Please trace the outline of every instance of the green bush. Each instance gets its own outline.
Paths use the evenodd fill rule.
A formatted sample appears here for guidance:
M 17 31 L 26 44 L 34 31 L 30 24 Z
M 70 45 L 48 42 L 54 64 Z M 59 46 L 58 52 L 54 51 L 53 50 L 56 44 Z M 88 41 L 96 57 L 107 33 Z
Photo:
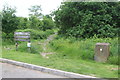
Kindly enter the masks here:
M 68 37 L 83 38 L 88 38 L 93 37 L 96 33 L 96 35 L 101 38 L 112 37 L 110 38 L 116 37 L 119 29 L 119 22 L 120 16 L 119 12 L 120 2 L 108 3 L 98 2 L 100 3 L 95 2 L 91 2 L 89 3 L 85 2 L 81 3 L 75 2 L 64 2 L 59 8 L 59 9 L 54 12 L 55 16 L 55 22 L 57 27 L 59 27 L 59 34 L 64 36 Z
M 14 39 L 14 34 L 12 33 L 7 34 L 4 32 L 2 32 L 2 39 L 4 40 L 6 39 L 9 40 L 7 39 L 12 40 Z
M 6 33 L 4 32 L 2 32 L 2 39 L 5 39 L 6 37 Z
M 81 40 L 69 39 L 67 39 L 59 38 L 55 40 L 50 43 L 50 48 L 52 48 L 52 50 L 58 54 L 61 58 L 66 58 L 79 59 L 90 60 L 94 60 L 94 56 L 95 52 L 94 53 L 95 44 L 98 43 L 110 43 L 110 55 L 108 61 L 108 63 L 114 64 L 118 64 L 118 59 L 117 61 L 118 57 L 118 48 L 117 41 L 118 43 L 118 38 L 113 38 L 115 39 L 109 38 L 93 38 Z
M 13 33 L 9 33 L 8 36 L 6 33 L 2 32 L 2 45 L 9 45 L 14 44 L 14 36 L 13 38 L 14 34 Z
M 47 37 L 55 32 L 53 31 L 55 30 L 47 30 L 46 29 L 45 34 Z

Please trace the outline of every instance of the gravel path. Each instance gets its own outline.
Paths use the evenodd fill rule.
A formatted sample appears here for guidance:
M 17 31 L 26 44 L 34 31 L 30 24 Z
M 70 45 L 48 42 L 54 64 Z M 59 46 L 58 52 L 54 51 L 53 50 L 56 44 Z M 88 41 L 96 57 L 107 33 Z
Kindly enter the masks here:
M 54 53 L 50 52 L 45 53 L 47 52 L 45 52 L 47 49 L 47 44 L 49 44 L 49 42 L 53 40 L 56 34 L 57 36 L 57 33 L 56 33 L 51 35 L 45 40 L 45 42 L 43 44 L 43 48 L 44 52 L 41 53 L 40 53 L 43 57 L 48 58 L 50 57 L 47 57 L 47 55 L 52 54 Z

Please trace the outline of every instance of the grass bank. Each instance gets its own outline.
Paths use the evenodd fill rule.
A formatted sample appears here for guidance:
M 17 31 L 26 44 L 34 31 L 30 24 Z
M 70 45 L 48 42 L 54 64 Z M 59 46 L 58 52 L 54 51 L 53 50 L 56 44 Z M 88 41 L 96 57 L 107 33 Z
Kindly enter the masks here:
M 94 48 L 94 44 L 100 40 L 95 40 L 95 42 L 91 42 L 90 42 L 89 38 L 88 40 L 76 41 L 74 41 L 62 39 L 55 39 L 57 40 L 53 40 L 48 46 L 48 51 L 55 52 L 55 54 L 49 55 L 49 58 L 44 58 L 38 53 L 42 52 L 41 48 L 42 44 L 40 46 L 40 44 L 38 45 L 39 42 L 44 42 L 42 41 L 37 41 L 37 40 L 32 42 L 32 43 L 37 51 L 38 52 L 29 53 L 23 49 L 25 49 L 25 45 L 26 45 L 25 43 L 21 43 L 21 44 L 24 48 L 22 49 L 19 45 L 19 51 L 15 51 L 15 48 L 13 44 L 7 45 L 4 44 L 2 50 L 2 57 L 5 58 L 14 60 L 28 63 L 42 66 L 52 68 L 58 69 L 66 71 L 78 73 L 86 75 L 94 76 L 104 78 L 117 78 L 118 76 L 118 65 L 106 63 L 98 63 L 92 60 L 92 57 L 89 55 L 94 54 Z M 115 55 L 116 50 L 113 46 L 114 49 L 111 52 Z M 116 39 L 112 39 L 114 40 L 112 41 L 116 43 Z M 83 58 L 81 53 L 83 53 L 84 51 L 84 56 Z M 86 42 L 87 43 L 90 43 L 86 45 L 88 46 L 85 46 Z M 111 38 L 110 42 L 112 40 Z M 92 41 L 92 39 L 90 40 Z M 92 44 L 93 46 L 91 46 Z M 88 60 L 87 58 L 88 56 Z M 102 43 L 102 40 L 101 41 Z M 79 47 L 80 46 L 82 47 Z M 85 58 L 87 59 L 84 59 Z

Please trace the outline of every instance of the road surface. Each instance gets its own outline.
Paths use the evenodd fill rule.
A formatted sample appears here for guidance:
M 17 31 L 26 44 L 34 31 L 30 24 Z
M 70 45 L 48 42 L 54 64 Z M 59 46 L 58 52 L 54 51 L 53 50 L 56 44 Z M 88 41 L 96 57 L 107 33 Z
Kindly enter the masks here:
M 0 69 L 0 72 L 2 72 L 2 78 L 66 78 L 64 77 L 55 75 L 42 72 L 38 71 L 25 68 L 13 65 L 5 63 L 0 63 L 1 66 L 2 64 L 2 69 Z

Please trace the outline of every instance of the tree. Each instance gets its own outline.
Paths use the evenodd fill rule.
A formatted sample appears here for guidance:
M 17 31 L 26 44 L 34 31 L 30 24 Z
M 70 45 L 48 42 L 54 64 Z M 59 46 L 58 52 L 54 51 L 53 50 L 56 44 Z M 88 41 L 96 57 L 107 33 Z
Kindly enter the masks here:
M 9 6 L 4 6 L 2 13 L 2 31 L 6 33 L 7 35 L 14 32 L 17 28 L 18 24 L 18 19 L 15 14 L 16 10 L 15 8 L 7 7 Z
M 29 28 L 32 29 L 42 29 L 43 23 L 41 20 L 34 16 L 31 16 L 29 19 L 30 24 Z
M 30 27 L 30 20 L 29 22 L 28 18 L 20 17 L 18 17 L 19 22 L 18 27 L 18 29 L 26 29 Z
M 31 6 L 31 8 L 29 8 L 30 13 L 29 16 L 34 16 L 40 19 L 42 18 L 42 13 L 41 12 L 42 10 L 40 5 L 33 5 L 35 6 Z
M 42 28 L 44 31 L 48 29 L 53 29 L 55 25 L 54 21 L 51 19 L 53 18 L 48 15 L 44 16 L 44 17 L 42 21 L 43 23 L 43 27 Z
M 30 15 L 29 19 L 30 23 L 30 28 L 33 29 L 42 29 L 43 22 L 40 20 L 42 17 L 43 16 L 41 12 L 42 10 L 40 5 L 34 5 L 33 7 L 32 5 L 30 9 L 29 7 L 30 12 L 29 17 Z
M 99 37 L 113 37 L 117 36 L 119 25 L 120 27 L 120 21 L 119 23 L 120 15 L 120 2 L 111 2 L 113 3 L 105 2 L 98 2 L 100 3 L 94 2 L 84 2 L 80 3 L 76 2 L 64 2 L 57 11 L 54 12 L 55 16 L 55 22 L 60 29 L 59 34 L 64 34 L 62 35 L 70 36 L 78 38 L 83 37 L 83 38 L 88 37 L 94 37 L 92 36 L 97 35 Z

